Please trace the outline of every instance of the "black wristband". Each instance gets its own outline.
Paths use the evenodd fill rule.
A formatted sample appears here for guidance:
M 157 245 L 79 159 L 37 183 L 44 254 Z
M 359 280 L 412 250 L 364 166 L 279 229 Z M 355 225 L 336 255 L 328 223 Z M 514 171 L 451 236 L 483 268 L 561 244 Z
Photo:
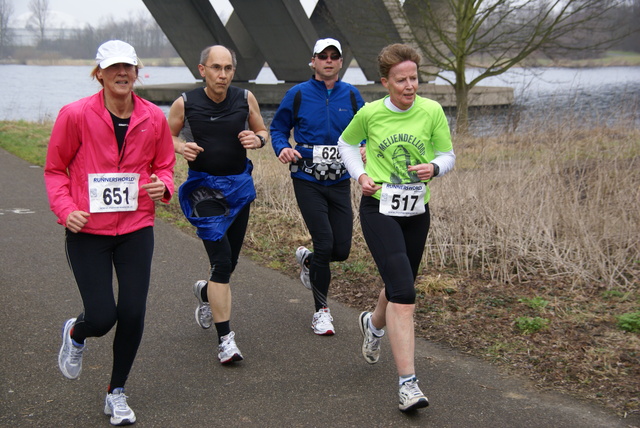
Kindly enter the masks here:
M 258 134 L 254 134 L 259 138 L 261 144 L 260 147 L 261 148 L 265 146 L 266 142 L 265 138 L 262 136 Z
M 433 166 L 433 177 L 435 177 L 439 175 L 439 166 L 437 164 L 433 163 L 431 163 Z

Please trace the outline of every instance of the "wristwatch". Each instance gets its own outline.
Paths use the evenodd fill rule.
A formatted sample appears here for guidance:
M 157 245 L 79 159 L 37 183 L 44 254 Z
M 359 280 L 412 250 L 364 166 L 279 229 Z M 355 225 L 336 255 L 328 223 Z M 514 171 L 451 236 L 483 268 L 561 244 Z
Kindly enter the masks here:
M 431 163 L 433 166 L 433 177 L 435 177 L 439 175 L 439 166 L 436 164 L 435 163 Z
M 265 146 L 266 142 L 265 138 L 262 136 L 258 134 L 254 134 L 259 138 L 261 144 L 260 147 L 261 148 Z

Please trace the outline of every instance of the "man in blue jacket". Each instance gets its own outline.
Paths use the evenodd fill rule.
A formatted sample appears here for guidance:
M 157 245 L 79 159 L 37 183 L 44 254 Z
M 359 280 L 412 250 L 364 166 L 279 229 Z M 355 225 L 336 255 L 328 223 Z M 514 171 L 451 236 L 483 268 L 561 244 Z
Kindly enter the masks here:
M 314 73 L 310 80 L 292 87 L 285 95 L 272 121 L 270 129 L 273 150 L 283 164 L 289 164 L 296 200 L 312 239 L 313 252 L 301 245 L 296 251 L 296 258 L 301 267 L 300 279 L 305 287 L 312 290 L 315 304 L 312 326 L 314 333 L 320 335 L 334 335 L 335 331 L 327 301 L 328 291 L 331 279 L 330 262 L 346 260 L 350 254 L 353 219 L 350 190 L 350 177 L 341 161 L 336 141 L 364 102 L 358 90 L 353 86 L 338 79 L 343 63 L 341 43 L 331 37 L 316 41 L 309 65 Z M 294 146 L 289 142 L 290 132 L 294 128 Z

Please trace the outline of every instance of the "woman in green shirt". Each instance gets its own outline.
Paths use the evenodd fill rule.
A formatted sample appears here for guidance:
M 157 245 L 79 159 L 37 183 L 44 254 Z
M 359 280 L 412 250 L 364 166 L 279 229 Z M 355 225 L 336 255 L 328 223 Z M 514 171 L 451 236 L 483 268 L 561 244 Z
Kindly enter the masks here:
M 415 341 L 413 320 L 416 295 L 414 285 L 423 253 L 430 224 L 429 205 L 430 194 L 427 183 L 435 177 L 440 177 L 453 168 L 455 160 L 448 123 L 441 106 L 437 102 L 417 96 L 420 56 L 416 50 L 404 44 L 393 44 L 384 48 L 377 57 L 382 84 L 390 94 L 362 107 L 340 137 L 339 146 L 342 158 L 352 178 L 356 179 L 362 188 L 360 215 L 363 234 L 385 285 L 379 296 L 374 312 L 361 312 L 360 326 L 363 337 L 362 353 L 368 363 L 377 363 L 380 352 L 380 343 L 386 326 L 399 376 L 399 410 L 408 411 L 428 406 L 428 400 L 417 385 L 414 362 Z M 359 143 L 366 139 L 365 163 L 360 154 Z

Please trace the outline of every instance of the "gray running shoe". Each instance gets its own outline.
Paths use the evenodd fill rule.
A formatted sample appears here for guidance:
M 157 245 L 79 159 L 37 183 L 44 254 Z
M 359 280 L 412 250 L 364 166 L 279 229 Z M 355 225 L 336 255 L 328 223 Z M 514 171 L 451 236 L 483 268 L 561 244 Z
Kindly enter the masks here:
M 60 370 L 65 377 L 69 379 L 77 379 L 82 371 L 82 359 L 85 346 L 77 347 L 72 343 L 70 332 L 75 323 L 76 318 L 71 318 L 65 322 L 62 332 L 62 344 L 59 352 L 58 361 Z
M 219 352 L 218 355 L 221 364 L 227 364 L 243 360 L 243 357 L 235 342 L 235 334 L 233 331 L 221 338 L 222 340 L 218 347 Z
M 134 411 L 127 405 L 127 397 L 124 392 L 124 388 L 115 388 L 111 393 L 107 393 L 105 400 L 105 404 L 104 413 L 110 416 L 110 423 L 115 426 L 128 425 L 136 422 L 136 417 Z
M 300 277 L 302 283 L 307 289 L 311 290 L 312 288 L 309 271 L 309 267 L 305 263 L 307 258 L 313 253 L 304 246 L 300 246 L 296 251 L 296 259 L 299 265 L 301 266 Z
M 208 281 L 204 280 L 200 280 L 194 283 L 193 288 L 194 293 L 198 301 L 198 305 L 195 311 L 195 317 L 196 321 L 201 328 L 205 329 L 209 329 L 212 325 L 213 319 L 209 302 L 202 301 L 202 289 L 207 285 Z
M 370 364 L 374 364 L 378 362 L 380 354 L 380 348 L 382 336 L 378 337 L 370 330 L 369 323 L 372 313 L 364 311 L 359 315 L 359 326 L 363 336 L 362 353 L 366 361 Z
M 399 393 L 399 411 L 407 412 L 421 408 L 427 407 L 429 404 L 427 397 L 422 392 L 418 386 L 418 381 L 414 376 L 412 379 L 405 382 L 400 386 Z

